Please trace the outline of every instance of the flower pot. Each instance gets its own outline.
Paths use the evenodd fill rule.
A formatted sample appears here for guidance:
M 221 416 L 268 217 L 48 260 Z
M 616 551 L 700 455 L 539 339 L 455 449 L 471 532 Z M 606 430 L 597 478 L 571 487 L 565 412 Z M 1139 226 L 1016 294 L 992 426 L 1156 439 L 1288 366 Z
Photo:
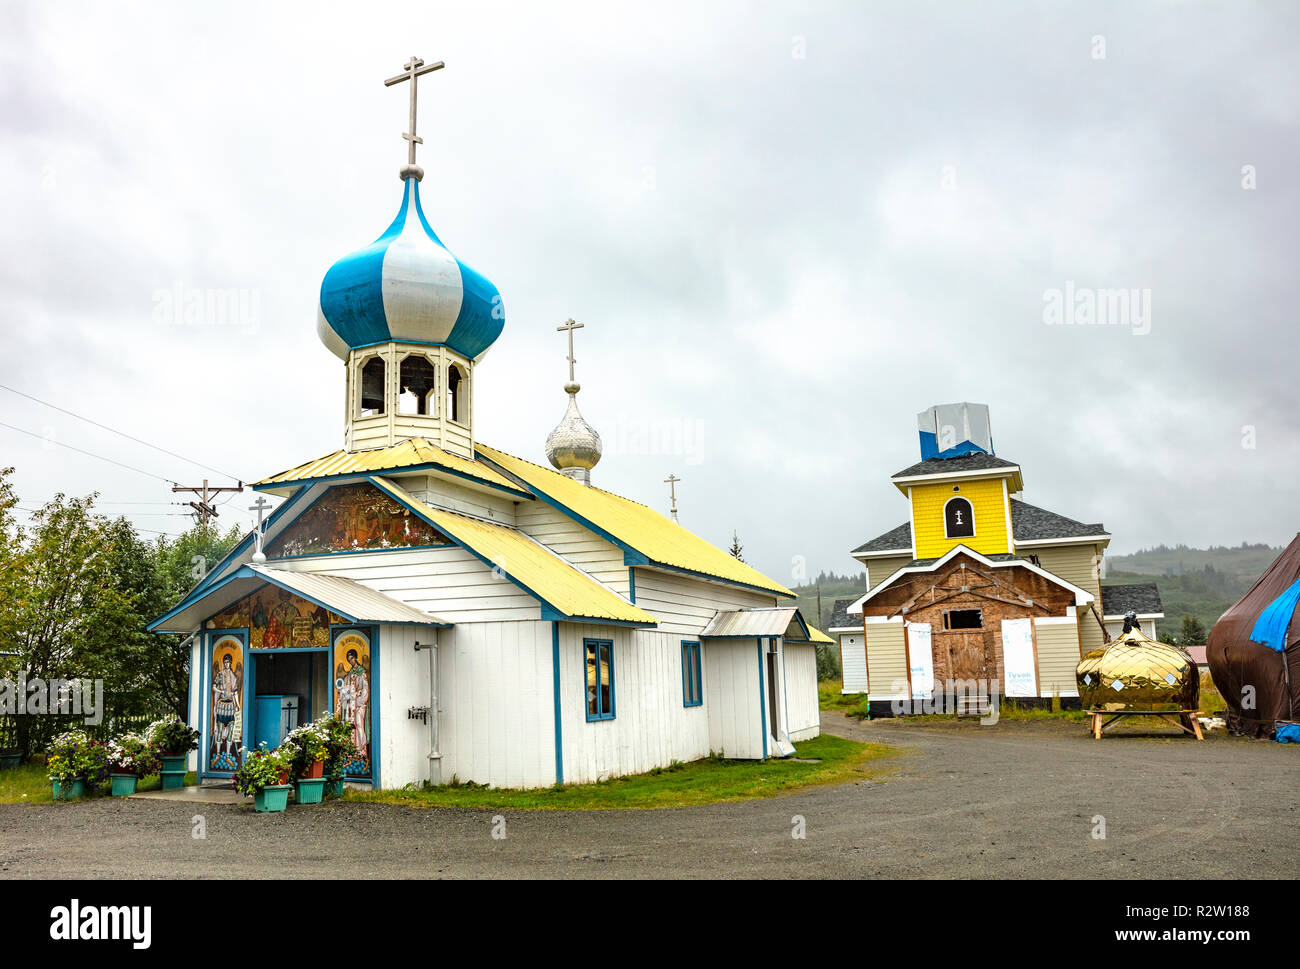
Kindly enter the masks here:
M 86 793 L 86 780 L 84 775 L 64 784 L 56 780 L 52 782 L 54 800 L 76 800 L 84 797 Z
M 160 774 L 162 790 L 179 790 L 184 786 L 184 782 L 187 771 L 186 766 L 188 755 L 183 754 L 179 755 L 164 755 L 159 758 L 161 765 Z
M 178 755 L 160 755 L 161 771 L 179 771 L 183 774 L 186 769 L 187 754 L 182 754 Z
M 269 785 L 257 791 L 254 795 L 254 808 L 256 812 L 284 812 L 287 806 L 289 789 L 289 784 L 279 784 L 277 785 Z
M 301 776 L 304 779 L 318 779 L 323 777 L 324 762 L 319 759 L 310 765 Z
M 138 778 L 135 774 L 117 773 L 111 773 L 112 782 L 111 793 L 114 797 L 128 796 L 135 793 L 137 786 Z
M 329 794 L 334 797 L 341 797 L 344 792 L 344 781 L 342 777 L 340 777 L 329 783 Z
M 321 803 L 323 797 L 325 782 L 324 778 L 299 778 L 295 784 L 295 794 L 297 803 L 301 805 Z
M 21 759 L 21 754 L 17 752 L 0 753 L 0 770 L 16 768 L 20 765 Z

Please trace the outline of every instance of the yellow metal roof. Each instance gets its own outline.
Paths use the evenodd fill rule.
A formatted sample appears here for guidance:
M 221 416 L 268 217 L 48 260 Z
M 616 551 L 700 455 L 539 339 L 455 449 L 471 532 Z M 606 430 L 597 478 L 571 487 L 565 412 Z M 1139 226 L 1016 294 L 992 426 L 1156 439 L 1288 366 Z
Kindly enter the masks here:
M 809 636 L 809 641 L 818 644 L 829 644 L 833 645 L 835 642 L 831 637 L 816 627 L 808 624 Z
M 253 488 L 265 488 L 322 478 L 365 473 L 376 473 L 407 470 L 423 466 L 439 469 L 489 485 L 516 492 L 520 490 L 517 485 L 484 464 L 451 454 L 422 438 L 412 438 L 392 446 L 353 452 L 340 450 L 256 482 Z
M 642 624 L 657 624 L 657 619 L 514 528 L 431 507 L 388 479 L 375 477 L 376 484 L 482 559 L 501 569 L 509 578 L 566 616 Z
M 567 476 L 481 444 L 475 444 L 477 452 L 618 542 L 642 554 L 652 562 L 767 591 L 779 596 L 795 598 L 790 590 L 650 508 L 607 491 L 579 483 Z

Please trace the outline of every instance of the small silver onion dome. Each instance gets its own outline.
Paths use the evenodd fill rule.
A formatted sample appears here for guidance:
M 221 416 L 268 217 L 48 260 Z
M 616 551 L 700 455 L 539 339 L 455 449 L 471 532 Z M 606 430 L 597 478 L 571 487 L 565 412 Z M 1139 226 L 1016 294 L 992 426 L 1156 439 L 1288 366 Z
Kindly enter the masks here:
M 547 458 L 554 467 L 570 477 L 584 484 L 590 484 L 590 471 L 600 460 L 602 453 L 602 444 L 600 436 L 580 414 L 576 401 L 576 396 L 581 387 L 576 381 L 569 381 L 564 388 L 570 399 L 564 417 L 548 437 L 545 444 Z

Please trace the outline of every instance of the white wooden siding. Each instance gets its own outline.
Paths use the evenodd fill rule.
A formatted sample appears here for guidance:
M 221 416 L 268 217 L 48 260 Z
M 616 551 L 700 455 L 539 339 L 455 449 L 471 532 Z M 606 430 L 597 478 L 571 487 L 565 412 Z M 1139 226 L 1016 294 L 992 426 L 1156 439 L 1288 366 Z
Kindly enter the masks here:
M 503 493 L 489 493 L 460 484 L 457 480 L 433 475 L 425 475 L 406 478 L 394 478 L 397 482 L 414 496 L 430 505 L 463 513 L 508 525 L 515 526 L 517 500 Z M 538 504 L 541 502 L 526 502 L 526 504 Z
M 379 629 L 377 684 L 372 684 L 372 719 L 379 719 L 378 750 L 371 750 L 380 768 L 380 786 L 387 788 L 400 787 L 409 783 L 420 784 L 429 778 L 430 726 L 416 719 L 407 719 L 408 708 L 429 705 L 429 654 L 414 649 L 414 643 L 433 643 L 434 628 L 402 625 L 381 625 Z
M 439 734 L 442 783 L 457 779 L 509 788 L 549 786 L 555 782 L 554 729 L 550 623 L 541 621 L 476 623 L 440 631 L 438 654 Z
M 784 689 L 787 706 L 787 718 L 790 740 L 801 741 L 818 735 L 820 731 L 820 718 L 817 673 L 816 649 L 813 645 L 788 644 L 784 645 Z
M 643 567 L 636 567 L 636 604 L 658 618 L 660 630 L 698 635 L 719 610 L 774 606 L 775 595 L 753 592 L 743 589 Z
M 458 547 L 443 547 L 283 559 L 272 562 L 275 567 L 293 571 L 319 572 L 346 577 L 438 617 L 454 623 L 483 622 L 541 619 L 541 606 L 536 600 L 467 551 Z
M 586 783 L 624 774 L 640 773 L 676 761 L 688 762 L 709 755 L 709 713 L 712 683 L 707 665 L 709 645 L 703 647 L 704 706 L 684 707 L 681 688 L 681 635 L 619 627 L 560 622 L 560 665 L 565 783 Z M 587 722 L 584 639 L 606 639 L 613 642 L 615 717 L 611 720 Z
M 760 692 L 760 657 L 757 639 L 751 640 L 706 640 L 703 647 L 705 694 L 705 707 L 708 711 L 708 743 L 710 751 L 730 758 L 757 759 L 763 757 L 762 712 L 767 702 L 765 693 Z
M 519 504 L 516 515 L 516 524 L 519 529 L 624 596 L 629 594 L 628 568 L 624 565 L 624 551 L 541 500 Z

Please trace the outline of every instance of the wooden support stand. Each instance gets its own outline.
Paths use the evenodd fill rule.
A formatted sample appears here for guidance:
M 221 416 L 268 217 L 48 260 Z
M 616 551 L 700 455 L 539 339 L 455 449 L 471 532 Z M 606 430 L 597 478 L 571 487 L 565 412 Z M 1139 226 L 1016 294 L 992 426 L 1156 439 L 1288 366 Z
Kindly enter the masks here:
M 1179 727 L 1182 731 L 1193 736 L 1198 740 L 1204 740 L 1198 718 L 1199 710 L 1163 711 L 1119 711 L 1089 710 L 1089 730 L 1095 739 L 1100 739 L 1103 733 L 1124 719 L 1134 717 L 1157 717 Z M 1109 715 L 1109 720 L 1102 721 Z

